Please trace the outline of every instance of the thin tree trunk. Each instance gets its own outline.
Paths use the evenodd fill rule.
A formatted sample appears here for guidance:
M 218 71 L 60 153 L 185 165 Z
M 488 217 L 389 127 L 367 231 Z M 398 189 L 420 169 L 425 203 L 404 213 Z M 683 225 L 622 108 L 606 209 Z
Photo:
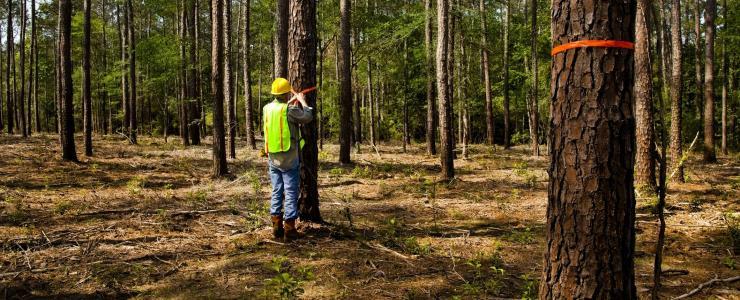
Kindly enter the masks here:
M 481 39 L 483 76 L 485 93 L 485 104 L 487 135 L 486 141 L 488 145 L 493 145 L 495 132 L 493 110 L 492 96 L 489 66 L 489 53 L 487 41 L 487 24 L 486 19 L 487 17 L 484 0 L 479 0 L 479 6 L 481 18 L 480 24 L 481 28 Z
M 224 86 L 225 79 L 224 72 L 224 65 L 226 58 L 224 51 L 224 19 L 225 13 L 224 1 L 230 0 L 211 0 L 211 28 L 212 40 L 211 63 L 211 82 L 213 106 L 213 166 L 212 175 L 215 177 L 222 177 L 228 173 L 226 154 L 224 119 L 224 99 L 225 95 Z
M 121 103 L 123 111 L 123 118 L 121 127 L 124 134 L 128 134 L 130 126 L 129 125 L 130 116 L 129 112 L 128 95 L 129 88 L 128 87 L 128 66 L 127 68 L 128 58 L 126 50 L 127 28 L 123 23 L 125 23 L 126 16 L 125 5 L 122 9 L 117 3 L 117 21 L 119 37 L 119 41 L 121 57 L 121 64 L 122 68 L 121 73 Z M 121 16 L 121 12 L 123 9 L 123 16 Z
M 103 103 L 103 107 L 102 111 L 105 115 L 104 119 L 103 132 L 105 134 L 112 134 L 112 110 L 110 100 L 108 93 L 108 89 L 104 86 L 101 92 L 101 102 Z M 107 26 L 108 9 L 106 0 L 102 0 L 101 11 L 103 24 L 102 31 L 102 41 L 104 49 L 108 49 Z M 104 50 L 102 54 L 103 64 L 103 73 L 108 75 L 108 51 Z M 35 82 L 36 82 L 34 90 L 35 98 L 37 98 L 38 80 L 36 77 Z M 33 30 L 35 37 L 35 26 Z M 36 60 L 36 64 L 38 64 L 38 57 Z M 38 70 L 38 65 L 34 68 Z M 38 78 L 38 72 L 37 70 L 36 75 Z M 37 48 L 34 52 L 38 52 Z
M 432 9 L 432 0 L 425 0 L 425 42 L 426 74 L 426 95 L 427 113 L 426 128 L 427 150 L 427 155 L 436 155 L 436 136 L 437 126 L 436 119 L 438 115 L 434 94 L 434 88 L 435 72 L 434 65 L 435 61 L 433 56 L 432 43 L 433 38 L 432 33 L 433 14 Z
M 29 92 L 31 95 L 28 104 L 33 103 L 34 110 L 35 130 L 37 132 L 41 132 L 41 129 L 38 96 L 38 47 L 36 21 L 36 5 L 35 0 L 31 0 L 31 46 L 30 69 L 29 77 L 31 81 L 31 84 Z M 2 122 L 0 122 L 0 129 L 2 126 Z
M 254 128 L 253 105 L 252 93 L 251 72 L 252 67 L 250 62 L 251 38 L 250 32 L 251 28 L 250 26 L 251 0 L 245 0 L 246 3 L 241 4 L 245 6 L 244 15 L 244 22 L 245 26 L 244 31 L 244 40 L 243 51 L 244 55 L 243 60 L 243 70 L 245 109 L 245 126 L 247 141 L 252 150 L 257 150 Z
M 17 98 L 18 100 L 20 116 L 20 128 L 23 137 L 27 137 L 30 127 L 28 123 L 29 115 L 27 115 L 25 94 L 26 90 L 25 73 L 25 47 L 26 41 L 25 37 L 26 27 L 26 11 L 25 0 L 21 0 L 19 5 L 20 15 L 20 27 L 19 54 L 20 92 Z
M 723 4 L 724 34 L 722 40 L 723 53 L 722 62 L 723 77 L 722 86 L 722 111 L 721 130 L 722 134 L 721 139 L 721 151 L 723 155 L 728 155 L 727 142 L 727 110 L 728 108 L 727 103 L 728 93 L 729 63 L 727 47 L 728 31 L 727 33 L 729 21 L 728 15 L 727 0 L 723 0 Z
M 231 47 L 232 30 L 231 21 L 231 0 L 225 0 L 224 5 L 224 18 L 223 18 L 225 34 L 223 41 L 224 41 L 224 101 L 227 106 L 227 115 L 226 115 L 228 127 L 228 157 L 232 159 L 236 159 L 236 131 L 237 125 L 235 104 L 235 100 L 232 96 L 232 72 L 231 68 L 232 64 Z
M 63 119 L 61 123 L 62 128 L 60 137 L 61 141 L 62 155 L 63 160 L 76 162 L 78 161 L 75 148 L 74 131 L 74 120 L 73 93 L 74 89 L 72 79 L 71 40 L 72 4 L 70 0 L 59 0 L 59 41 L 61 89 L 60 97 L 63 110 L 62 115 Z
M 323 66 L 324 62 L 324 49 L 322 47 L 321 39 L 318 39 L 318 46 L 317 44 L 319 58 L 318 67 L 319 68 L 318 75 L 318 89 L 317 94 L 318 108 L 317 112 L 318 118 L 317 117 L 318 125 L 318 145 L 320 150 L 323 150 L 324 138 L 324 127 L 325 123 L 323 119 L 323 95 L 321 94 L 323 90 L 323 80 L 324 70 Z
M 129 94 L 130 124 L 130 136 L 129 134 L 130 143 L 136 145 L 137 141 L 138 122 L 137 117 L 137 91 L 136 58 L 136 33 L 134 29 L 134 13 L 132 0 L 127 0 L 127 18 L 128 46 L 129 50 L 128 54 L 129 62 L 129 84 L 130 90 Z
M 535 156 L 540 156 L 539 145 L 539 124 L 538 101 L 538 68 L 537 45 L 538 28 L 537 27 L 537 14 L 538 10 L 537 5 L 537 0 L 531 0 L 531 44 L 532 76 L 531 95 L 528 112 L 529 112 L 529 121 L 530 139 L 532 155 Z
M 409 61 L 407 40 L 404 40 L 404 49 L 403 47 L 404 55 L 403 68 L 402 72 L 403 76 L 403 92 L 402 96 L 403 102 L 403 152 L 406 152 L 410 141 L 409 128 L 409 123 L 408 100 L 408 85 L 409 87 L 408 78 L 408 59 Z
M 339 159 L 340 163 L 347 164 L 351 162 L 350 152 L 351 146 L 353 122 L 352 117 L 353 99 L 351 81 L 352 83 L 351 62 L 351 48 L 350 44 L 351 26 L 351 4 L 350 0 L 340 0 L 340 33 L 337 47 L 340 49 L 338 55 L 337 72 L 339 84 L 340 96 L 340 135 L 339 140 L 340 144 Z
M 289 15 L 289 2 L 293 2 L 286 0 L 276 0 L 275 21 L 276 22 L 275 26 L 274 51 L 274 69 L 275 77 L 288 78 L 288 43 Z
M 373 92 L 374 88 L 373 89 L 372 68 L 372 60 L 368 55 L 367 68 L 367 78 L 368 98 L 367 98 L 369 106 L 370 127 L 369 131 L 370 137 L 370 142 L 373 147 L 376 145 L 376 129 L 375 131 L 376 124 L 376 120 L 374 110 L 375 100 L 373 96 Z
M 646 0 L 638 0 L 636 23 L 635 46 L 635 84 L 634 88 L 635 102 L 636 134 L 636 184 L 639 189 L 646 189 L 651 194 L 656 191 L 654 146 L 655 142 L 653 110 L 652 83 L 653 76 L 651 67 L 652 61 L 650 51 L 650 36 L 648 26 L 648 17 L 651 7 Z
M 179 87 L 179 111 L 180 135 L 181 141 L 184 146 L 189 146 L 193 134 L 190 132 L 193 115 L 191 111 L 193 106 L 192 101 L 195 87 L 193 83 L 192 72 L 193 66 L 188 64 L 188 60 L 185 48 L 188 41 L 186 34 L 188 31 L 188 7 L 187 0 L 181 0 L 178 27 L 178 32 L 180 40 L 179 50 L 180 54 Z M 192 128 L 194 135 L 199 135 L 199 128 Z M 193 54 L 192 51 L 194 45 L 190 46 L 191 54 L 191 62 Z M 196 112 L 195 118 L 199 119 L 199 116 Z M 192 44 L 192 39 L 189 43 Z
M 442 169 L 441 180 L 451 180 L 454 176 L 454 159 L 453 155 L 454 143 L 452 128 L 452 106 L 450 94 L 449 69 L 449 58 L 448 53 L 450 44 L 448 40 L 450 36 L 449 8 L 450 4 L 449 0 L 437 0 L 437 18 L 438 30 L 437 41 L 436 64 L 437 90 L 439 113 L 441 148 L 440 158 Z
M 701 26 L 701 17 L 700 0 L 694 0 L 694 34 L 695 56 L 695 73 L 696 87 L 695 104 L 697 116 L 701 119 L 703 111 L 702 107 L 703 99 L 703 79 L 702 72 L 703 74 L 701 53 L 702 44 L 701 33 L 702 35 Z
M 706 40 L 705 47 L 704 106 L 704 161 L 710 163 L 716 162 L 716 157 L 714 141 L 714 89 L 713 85 L 714 81 L 714 46 L 715 32 L 716 0 L 707 0 L 705 10 L 705 17 L 704 17 L 706 29 L 705 36 Z
M 14 134 L 14 121 L 15 117 L 14 115 L 15 111 L 14 102 L 14 94 L 11 85 L 11 74 L 13 61 L 12 60 L 14 55 L 13 44 L 14 43 L 13 36 L 13 28 L 12 5 L 12 0 L 7 0 L 7 31 L 6 36 L 7 40 L 6 47 L 6 88 L 7 93 L 6 94 L 7 103 L 6 107 L 7 113 L 7 134 Z M 61 8 L 61 2 L 60 4 L 60 10 Z
M 290 20 L 288 45 L 290 50 L 288 54 L 289 74 L 289 80 L 298 91 L 316 85 L 316 63 L 317 59 L 316 46 L 316 2 L 312 0 L 292 0 L 290 4 Z M 305 141 L 305 145 L 301 150 L 301 182 L 299 204 L 300 220 L 320 223 L 323 222 L 319 207 L 319 196 L 317 179 L 318 165 L 317 124 L 315 120 L 301 127 L 301 135 Z M 316 93 L 309 93 L 306 97 L 307 104 L 311 107 L 316 107 Z
M 682 77 L 682 66 L 681 62 L 683 57 L 682 52 L 681 19 L 680 12 L 681 0 L 672 0 L 671 17 L 672 15 L 671 26 L 672 54 L 672 59 L 676 62 L 672 64 L 671 95 L 671 128 L 670 145 L 672 161 L 672 168 L 676 169 L 674 179 L 679 182 L 684 182 L 683 166 L 680 162 L 683 156 L 682 145 L 682 124 L 683 120 L 682 111 L 682 92 L 683 86 Z
M 84 0 L 84 14 L 83 37 L 83 49 L 82 66 L 83 64 L 82 93 L 83 110 L 84 116 L 83 121 L 84 139 L 85 155 L 89 157 L 93 155 L 92 135 L 92 112 L 91 85 L 90 43 L 91 21 L 91 0 Z
M 187 121 L 187 130 L 190 140 L 191 145 L 201 145 L 201 123 L 203 123 L 202 116 L 202 97 L 200 93 L 201 85 L 199 68 L 200 66 L 198 53 L 199 45 L 198 17 L 199 13 L 198 6 L 199 1 L 192 1 L 192 5 L 183 7 L 186 10 L 193 9 L 185 14 L 187 20 L 183 25 L 189 38 L 189 61 L 187 64 L 187 78 L 185 82 L 188 82 L 186 99 L 187 103 L 185 118 Z M 188 38 L 183 37 L 187 42 Z
M 625 49 L 576 48 L 557 54 L 553 58 L 551 77 L 550 161 L 546 233 L 547 239 L 543 275 L 540 281 L 539 299 L 637 299 L 634 273 L 635 223 L 635 198 L 633 188 L 634 147 L 633 86 L 633 51 Z M 552 41 L 555 47 L 572 41 L 596 39 L 634 41 L 635 27 L 635 1 L 594 2 L 592 6 L 583 6 L 579 1 L 555 0 L 552 5 Z
M 509 37 L 510 7 L 509 0 L 505 0 L 504 25 L 503 48 L 504 46 L 503 55 L 503 107 L 504 129 L 504 148 L 508 150 L 511 145 L 510 132 L 511 134 L 510 121 L 510 109 L 509 86 Z

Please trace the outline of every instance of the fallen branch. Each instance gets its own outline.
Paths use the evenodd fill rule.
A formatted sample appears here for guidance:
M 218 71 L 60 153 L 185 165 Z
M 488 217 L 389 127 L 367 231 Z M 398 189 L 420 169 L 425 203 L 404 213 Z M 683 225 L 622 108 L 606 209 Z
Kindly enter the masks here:
M 740 280 L 740 276 L 735 276 L 728 278 L 724 279 L 720 279 L 716 277 L 713 279 L 703 283 L 693 290 L 685 294 L 684 294 L 672 299 L 675 300 L 684 299 L 692 296 L 698 293 L 703 289 L 712 285 L 716 283 L 732 283 L 732 282 Z
M 362 244 L 370 248 L 386 252 L 391 254 L 404 260 L 408 263 L 411 264 L 409 261 L 416 258 L 415 256 L 411 256 L 411 257 L 404 255 L 398 252 L 381 245 L 376 243 L 372 244 L 366 242 L 362 242 Z

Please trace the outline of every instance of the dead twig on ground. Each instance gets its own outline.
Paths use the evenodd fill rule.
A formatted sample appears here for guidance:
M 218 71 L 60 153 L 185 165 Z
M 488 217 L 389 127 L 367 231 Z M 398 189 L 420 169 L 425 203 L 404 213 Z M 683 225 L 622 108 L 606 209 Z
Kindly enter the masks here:
M 386 247 L 382 245 L 375 243 L 372 244 L 367 242 L 362 242 L 362 244 L 370 248 L 381 251 L 389 253 L 406 261 L 409 265 L 414 266 L 410 261 L 411 260 L 416 258 L 416 256 L 407 256 Z
M 675 298 L 672 299 L 674 300 L 685 299 L 694 295 L 698 293 L 703 289 L 712 285 L 716 283 L 731 283 L 740 280 L 740 276 L 736 276 L 724 279 L 720 279 L 717 277 L 701 284 L 696 288 L 685 294 L 679 296 Z

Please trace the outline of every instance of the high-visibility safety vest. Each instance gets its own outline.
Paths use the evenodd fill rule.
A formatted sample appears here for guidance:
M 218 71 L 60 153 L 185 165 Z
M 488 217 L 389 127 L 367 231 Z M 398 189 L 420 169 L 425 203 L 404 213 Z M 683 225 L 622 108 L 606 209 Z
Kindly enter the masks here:
M 263 108 L 264 123 L 265 151 L 267 153 L 276 153 L 289 151 L 291 146 L 291 136 L 287 116 L 288 104 L 274 100 Z
M 265 140 L 265 153 L 276 153 L 289 151 L 291 147 L 291 135 L 287 116 L 288 104 L 274 100 L 263 108 L 264 123 L 263 127 Z M 304 146 L 305 142 L 300 136 L 300 130 L 299 133 L 299 145 L 301 150 Z

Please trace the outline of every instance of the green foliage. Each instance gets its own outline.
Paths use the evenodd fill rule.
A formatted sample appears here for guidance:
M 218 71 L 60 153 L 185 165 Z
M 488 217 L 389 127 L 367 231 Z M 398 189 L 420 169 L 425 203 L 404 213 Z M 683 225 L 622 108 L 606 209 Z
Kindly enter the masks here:
M 524 281 L 524 285 L 522 289 L 522 294 L 521 299 L 526 300 L 532 299 L 536 299 L 537 297 L 537 293 L 538 285 L 537 281 L 526 274 L 523 275 L 519 277 Z
M 147 179 L 145 176 L 141 175 L 137 175 L 130 179 L 129 180 L 126 184 L 127 189 L 129 193 L 133 196 L 139 195 L 144 189 L 146 187 Z
M 261 297 L 267 299 L 296 299 L 305 291 L 302 287 L 303 283 L 314 279 L 314 273 L 310 267 L 301 267 L 295 272 L 291 272 L 288 258 L 281 256 L 275 256 L 271 262 L 270 269 L 277 273 L 274 277 L 266 280 L 264 288 L 260 294 Z
M 525 227 L 523 230 L 519 229 L 512 230 L 512 231 L 507 237 L 507 239 L 513 242 L 520 244 L 529 244 L 533 242 L 534 242 L 535 236 L 534 238 L 534 233 L 532 232 L 530 227 Z
M 724 216 L 725 223 L 727 227 L 727 235 L 729 239 L 731 245 L 735 251 L 740 251 L 740 213 L 736 212 L 727 212 Z

